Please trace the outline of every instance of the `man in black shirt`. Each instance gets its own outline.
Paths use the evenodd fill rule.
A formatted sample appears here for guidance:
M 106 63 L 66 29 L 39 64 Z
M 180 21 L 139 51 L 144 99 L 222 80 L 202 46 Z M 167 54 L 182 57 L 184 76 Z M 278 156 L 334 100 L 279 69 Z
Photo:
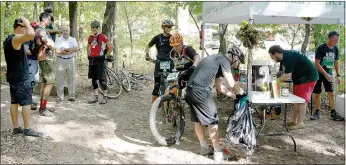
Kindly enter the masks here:
M 336 113 L 335 108 L 335 102 L 333 90 L 333 82 L 334 80 L 332 71 L 334 66 L 336 73 L 335 79 L 337 84 L 341 83 L 340 82 L 339 65 L 339 51 L 336 45 L 338 42 L 339 37 L 339 33 L 333 31 L 328 34 L 328 42 L 321 45 L 317 48 L 315 58 L 315 64 L 316 68 L 319 72 L 319 79 L 316 84 L 313 92 L 315 95 L 314 101 L 316 109 L 315 113 L 311 116 L 310 120 L 315 120 L 320 118 L 320 93 L 322 92 L 321 88 L 323 84 L 325 90 L 328 94 L 329 106 L 331 110 L 331 118 L 334 120 L 341 121 L 345 118 Z
M 172 28 L 174 25 L 172 21 L 168 20 L 163 20 L 161 26 L 163 30 L 163 33 L 157 35 L 151 40 L 146 48 L 145 52 L 146 54 L 146 60 L 148 61 L 150 60 L 149 53 L 149 48 L 155 45 L 157 50 L 157 55 L 156 57 L 158 61 L 166 61 L 170 61 L 171 67 L 170 72 L 172 68 L 173 70 L 173 63 L 170 57 L 170 53 L 172 49 L 172 46 L 170 46 L 169 40 L 171 36 L 170 32 Z M 159 95 L 160 81 L 160 77 L 157 73 L 162 72 L 162 69 L 160 69 L 160 63 L 158 62 L 155 64 L 154 77 L 155 83 L 154 88 L 152 94 L 152 103 L 154 102 Z
M 224 157 L 223 153 L 223 149 L 220 143 L 219 131 L 218 124 L 219 119 L 216 106 L 213 100 L 213 95 L 211 91 L 215 85 L 216 90 L 224 94 L 229 97 L 235 98 L 236 93 L 242 95 L 245 93 L 234 80 L 232 74 L 232 67 L 231 65 L 235 62 L 232 58 L 232 54 L 222 55 L 212 55 L 205 58 L 198 64 L 191 76 L 188 82 L 187 87 L 185 98 L 190 107 L 191 113 L 191 119 L 195 124 L 195 131 L 197 135 L 200 142 L 201 146 L 200 154 L 212 154 L 212 151 L 207 144 L 205 139 L 204 126 L 208 126 L 208 129 L 211 140 L 214 147 L 214 160 L 221 161 Z M 221 83 L 221 77 L 225 78 L 227 82 L 227 87 Z
M 27 136 L 33 136 L 37 137 L 42 136 L 42 133 L 30 129 L 30 110 L 32 102 L 32 85 L 31 81 L 29 77 L 29 71 L 28 66 L 27 57 L 24 52 L 24 43 L 34 38 L 35 34 L 34 29 L 31 27 L 29 22 L 26 18 L 22 17 L 14 21 L 14 33 L 8 36 L 3 43 L 5 58 L 7 65 L 7 71 L 6 76 L 10 86 L 11 103 L 10 110 L 14 129 L 13 130 L 13 134 L 18 134 L 23 133 Z M 22 106 L 22 112 L 24 124 L 24 130 L 19 126 L 18 119 L 18 105 Z

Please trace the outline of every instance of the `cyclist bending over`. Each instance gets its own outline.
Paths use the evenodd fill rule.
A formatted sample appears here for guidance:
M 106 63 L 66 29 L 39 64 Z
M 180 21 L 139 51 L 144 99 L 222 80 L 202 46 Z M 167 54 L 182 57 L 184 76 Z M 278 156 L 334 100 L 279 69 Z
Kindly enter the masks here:
M 169 55 L 172 48 L 169 43 L 169 40 L 171 36 L 170 32 L 172 28 L 174 25 L 172 21 L 168 20 L 164 20 L 163 22 L 162 20 L 161 28 L 163 29 L 163 33 L 159 34 L 152 38 L 145 50 L 146 55 L 145 59 L 148 61 L 150 60 L 149 53 L 149 48 L 153 46 L 154 45 L 156 45 L 157 53 L 157 54 L 156 58 L 160 61 L 165 61 L 163 60 L 171 61 L 171 66 L 170 73 L 173 68 L 173 63 Z M 160 77 L 158 73 L 163 71 L 160 68 L 160 63 L 156 61 L 154 72 L 154 77 L 155 83 L 154 88 L 152 94 L 152 103 L 156 100 L 159 95 L 160 83 Z

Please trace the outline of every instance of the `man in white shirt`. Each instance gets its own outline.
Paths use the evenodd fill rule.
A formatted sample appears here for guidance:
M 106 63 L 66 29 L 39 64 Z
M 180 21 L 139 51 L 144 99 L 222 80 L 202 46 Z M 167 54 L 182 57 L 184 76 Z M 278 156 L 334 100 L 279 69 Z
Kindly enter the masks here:
M 56 52 L 57 56 L 56 61 L 56 86 L 58 98 L 57 101 L 58 103 L 64 100 L 64 88 L 65 76 L 65 72 L 67 72 L 67 77 L 68 91 L 70 95 L 68 99 L 70 101 L 75 101 L 75 94 L 76 86 L 75 79 L 76 67 L 75 56 L 77 51 L 79 50 L 77 40 L 73 37 L 70 36 L 70 31 L 69 27 L 65 26 L 62 30 L 62 36 L 58 37 L 56 40 Z

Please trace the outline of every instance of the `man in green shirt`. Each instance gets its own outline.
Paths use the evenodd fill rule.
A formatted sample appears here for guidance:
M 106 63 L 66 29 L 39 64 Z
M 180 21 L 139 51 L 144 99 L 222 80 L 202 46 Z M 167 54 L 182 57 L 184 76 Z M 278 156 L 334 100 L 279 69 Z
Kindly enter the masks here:
M 47 27 L 46 28 L 46 29 L 51 36 L 52 39 L 55 43 L 56 35 L 61 33 L 61 31 L 57 29 L 55 29 L 54 22 L 54 20 L 52 8 L 49 7 L 45 9 L 44 12 L 49 13 L 51 17 L 51 24 Z
M 339 37 L 339 33 L 333 31 L 328 34 L 328 42 L 321 45 L 317 48 L 315 58 L 315 65 L 319 73 L 319 79 L 317 82 L 313 92 L 315 94 L 314 101 L 316 109 L 315 113 L 309 118 L 312 120 L 320 119 L 320 110 L 321 102 L 320 104 L 321 99 L 320 95 L 322 91 L 321 86 L 322 88 L 322 83 L 325 90 L 328 94 L 329 105 L 331 112 L 331 118 L 336 121 L 343 121 L 344 117 L 340 116 L 335 110 L 335 102 L 333 90 L 333 85 L 334 79 L 337 84 L 341 83 L 340 82 L 339 65 L 339 51 L 336 45 L 338 42 Z M 332 72 L 334 66 L 336 73 L 335 79 L 333 78 L 333 74 Z
M 306 102 L 304 103 L 294 104 L 293 115 L 290 122 L 288 122 L 289 129 L 293 130 L 296 129 L 301 129 L 306 127 L 303 122 L 306 111 L 306 103 L 310 101 L 311 95 L 315 85 L 319 77 L 318 73 L 312 62 L 304 55 L 297 51 L 283 50 L 279 45 L 275 45 L 269 48 L 269 53 L 272 59 L 277 62 L 280 62 L 284 68 L 285 72 L 278 80 L 279 82 L 283 82 L 288 79 L 292 78 L 294 86 L 293 87 L 293 94 L 304 99 Z

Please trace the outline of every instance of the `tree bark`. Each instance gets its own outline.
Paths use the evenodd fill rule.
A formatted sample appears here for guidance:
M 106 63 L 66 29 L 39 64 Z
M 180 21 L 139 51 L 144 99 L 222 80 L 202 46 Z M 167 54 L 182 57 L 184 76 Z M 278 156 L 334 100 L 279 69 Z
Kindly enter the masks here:
M 111 34 L 112 36 L 111 32 L 114 22 L 113 23 L 114 18 L 114 14 L 115 2 L 109 1 L 107 1 L 106 5 L 106 9 L 104 15 L 104 20 L 102 26 L 102 34 L 106 35 L 106 36 L 112 40 Z
M 125 17 L 127 26 L 129 31 L 130 47 L 131 47 L 130 54 L 130 58 L 132 58 L 133 52 L 133 39 L 132 32 L 132 28 L 131 26 L 132 22 L 130 22 L 128 13 L 126 5 L 126 4 L 125 2 L 123 7 L 125 12 Z
M 44 4 L 44 9 L 49 8 L 47 7 L 51 7 L 52 8 L 53 16 L 54 14 L 54 1 L 45 1 Z
M 118 66 L 117 67 L 118 55 L 118 40 L 117 36 L 118 30 L 117 32 L 118 22 L 118 13 L 117 4 L 118 3 L 114 2 L 114 15 L 113 24 L 114 22 L 113 29 L 113 53 L 114 59 L 113 64 L 113 68 L 117 68 Z
M 305 24 L 305 35 L 303 43 L 301 49 L 301 53 L 305 54 L 306 52 L 307 47 L 309 42 L 309 38 L 311 29 L 310 26 L 311 28 L 311 24 Z
M 75 1 L 70 1 L 69 4 L 69 11 L 70 27 L 70 36 L 75 37 L 73 38 L 77 38 L 77 13 L 78 3 Z
M 116 2 L 114 1 L 107 1 L 106 5 L 106 9 L 104 15 L 104 20 L 102 26 L 102 34 L 106 35 L 110 40 L 111 43 L 113 43 L 113 52 L 115 48 L 114 41 L 114 29 L 111 28 L 113 28 L 115 23 L 114 20 L 116 8 Z M 114 59 L 113 64 L 113 69 L 116 69 L 114 64 L 117 62 Z M 116 52 L 114 52 L 112 53 L 115 55 Z
M 34 9 L 33 16 L 34 20 L 38 20 L 38 5 L 36 1 L 34 4 Z
M 226 42 L 225 36 L 227 28 L 227 24 L 219 24 L 219 27 L 221 34 L 219 34 L 220 36 L 220 40 L 219 55 L 220 53 L 222 54 L 226 54 L 227 51 Z

